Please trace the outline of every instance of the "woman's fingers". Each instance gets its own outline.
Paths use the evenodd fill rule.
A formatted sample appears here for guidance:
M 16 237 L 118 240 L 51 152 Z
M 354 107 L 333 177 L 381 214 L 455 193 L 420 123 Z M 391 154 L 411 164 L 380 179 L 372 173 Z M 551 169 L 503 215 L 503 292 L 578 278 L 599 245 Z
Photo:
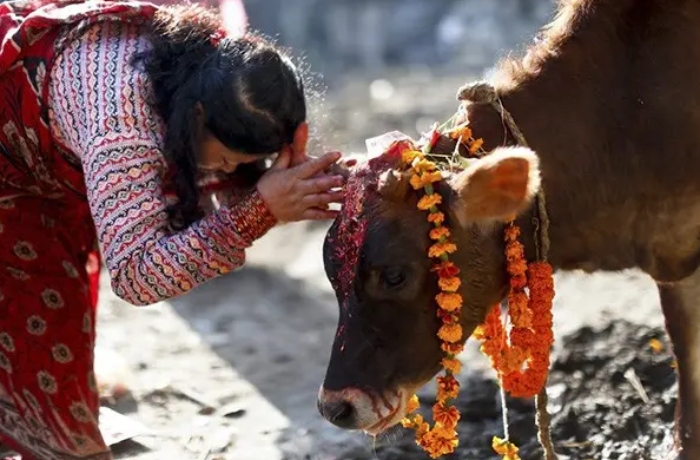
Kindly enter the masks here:
M 338 215 L 338 211 L 332 210 L 324 210 L 316 208 L 308 208 L 302 215 L 302 220 L 319 220 L 334 219 Z
M 341 155 L 339 152 L 330 152 L 318 158 L 313 159 L 300 165 L 295 168 L 299 178 L 304 179 L 310 178 L 318 173 L 322 172 L 340 159 Z
M 324 192 L 334 188 L 342 187 L 344 183 L 344 179 L 340 176 L 329 176 L 321 175 L 323 176 L 314 177 L 303 181 L 301 185 L 301 190 L 304 195 L 306 195 Z
M 269 170 L 282 170 L 287 169 L 290 165 L 292 158 L 292 154 L 291 149 L 287 149 L 283 148 L 279 153 L 277 157 L 271 166 Z
M 320 193 L 307 195 L 301 200 L 305 207 L 319 207 L 333 203 L 342 203 L 343 199 L 343 192 L 327 192 L 325 193 Z

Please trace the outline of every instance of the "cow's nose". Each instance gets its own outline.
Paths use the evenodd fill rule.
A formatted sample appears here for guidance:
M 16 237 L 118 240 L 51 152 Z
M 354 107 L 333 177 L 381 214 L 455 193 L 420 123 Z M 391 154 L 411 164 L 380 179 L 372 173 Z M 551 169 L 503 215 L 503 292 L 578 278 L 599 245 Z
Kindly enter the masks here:
M 317 406 L 320 413 L 323 417 L 331 423 L 343 429 L 355 429 L 357 422 L 356 411 L 352 403 L 346 399 L 335 399 L 325 400 L 321 395 L 317 402 Z

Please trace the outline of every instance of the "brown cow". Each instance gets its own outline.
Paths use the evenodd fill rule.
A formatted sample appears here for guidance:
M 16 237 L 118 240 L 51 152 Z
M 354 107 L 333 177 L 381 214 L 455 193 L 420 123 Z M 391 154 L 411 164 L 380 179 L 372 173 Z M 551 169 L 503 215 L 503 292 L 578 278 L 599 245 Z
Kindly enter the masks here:
M 473 131 L 493 152 L 439 187 L 459 249 L 455 257 L 462 270 L 464 340 L 484 318 L 488 307 L 502 299 L 507 289 L 502 237 L 503 218 L 517 211 L 529 260 L 534 257 L 531 198 L 541 184 L 546 192 L 551 241 L 550 260 L 556 269 L 593 271 L 638 268 L 649 274 L 658 284 L 663 310 L 678 362 L 679 388 L 677 435 L 684 459 L 700 459 L 700 130 L 700 0 L 569 0 L 560 5 L 559 14 L 521 60 L 506 60 L 493 80 L 504 107 L 512 114 L 536 155 L 527 149 L 506 147 L 515 143 L 496 111 L 489 105 L 468 104 L 464 109 Z M 406 183 L 406 179 L 379 158 L 355 168 L 350 179 L 346 207 L 327 235 L 323 261 L 340 303 L 339 325 L 324 383 L 319 394 L 319 408 L 324 417 L 340 427 L 377 433 L 397 423 L 403 414 L 407 397 L 437 374 L 441 353 L 436 336 L 435 304 L 436 284 L 427 259 L 428 227 L 424 214 L 414 207 L 418 196 Z

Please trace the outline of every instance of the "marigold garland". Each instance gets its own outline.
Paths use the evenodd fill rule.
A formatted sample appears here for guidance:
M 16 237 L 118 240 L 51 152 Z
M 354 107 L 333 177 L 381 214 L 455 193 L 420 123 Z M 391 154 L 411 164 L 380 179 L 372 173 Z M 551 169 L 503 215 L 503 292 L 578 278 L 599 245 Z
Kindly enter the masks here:
M 435 163 L 424 157 L 431 145 L 427 145 L 425 152 L 414 150 L 406 150 L 401 154 L 404 164 L 409 166 L 411 174 L 410 183 L 416 190 L 423 189 L 424 193 L 417 205 L 418 209 L 428 211 L 427 220 L 434 225 L 429 234 L 432 243 L 428 251 L 428 256 L 436 261 L 431 271 L 437 273 L 440 292 L 435 297 L 438 307 L 437 314 L 443 323 L 437 334 L 442 342 L 441 347 L 445 355 L 441 363 L 445 372 L 444 376 L 438 377 L 438 388 L 437 401 L 433 407 L 434 426 L 431 428 L 421 415 L 412 415 L 419 407 L 418 397 L 414 395 L 409 402 L 407 409 L 408 416 L 402 421 L 403 427 L 415 429 L 416 441 L 433 459 L 454 452 L 458 445 L 456 428 L 461 413 L 449 402 L 458 395 L 459 384 L 454 377 L 461 369 L 461 363 L 455 356 L 463 351 L 462 339 L 463 333 L 459 318 L 463 300 L 458 291 L 461 284 L 458 267 L 449 260 L 449 255 L 456 251 L 457 247 L 450 239 L 450 230 L 443 226 L 446 217 L 437 207 L 442 201 L 442 196 L 435 192 L 432 184 L 443 179 Z
M 504 389 L 514 397 L 533 397 L 539 392 L 546 382 L 549 366 L 549 352 L 553 342 L 551 305 L 554 295 L 552 272 L 552 266 L 543 262 L 525 263 L 523 245 L 518 241 L 519 229 L 512 221 L 505 232 L 507 262 L 510 279 L 510 291 L 508 297 L 508 314 L 512 326 L 509 335 L 505 330 L 499 305 L 493 307 L 487 317 L 485 323 L 477 328 L 473 335 L 482 342 L 481 350 L 489 357 Z M 529 295 L 525 292 L 525 288 L 529 288 Z
M 549 366 L 549 352 L 553 342 L 551 306 L 554 294 L 552 268 L 547 262 L 526 263 L 524 249 L 519 240 L 520 228 L 511 220 L 504 233 L 506 244 L 505 252 L 510 283 L 508 298 L 508 313 L 512 326 L 508 334 L 502 321 L 499 306 L 492 307 L 484 323 L 475 330 L 474 336 L 482 341 L 481 351 L 489 357 L 504 390 L 516 397 L 531 397 L 537 394 L 546 383 Z M 408 149 L 402 152 L 402 161 L 411 173 L 410 184 L 416 190 L 423 189 L 424 193 L 417 205 L 418 209 L 428 211 L 427 221 L 434 224 L 428 236 L 433 242 L 428 251 L 428 256 L 436 260 L 432 271 L 437 273 L 439 292 L 435 298 L 438 306 L 437 315 L 442 322 L 437 334 L 442 342 L 441 348 L 445 355 L 441 362 L 445 375 L 437 377 L 437 400 L 433 408 L 434 427 L 430 427 L 420 414 L 412 415 L 421 406 L 415 394 L 407 403 L 407 416 L 402 422 L 403 427 L 415 429 L 416 442 L 433 458 L 454 452 L 458 445 L 456 428 L 461 414 L 450 402 L 458 396 L 459 384 L 454 375 L 461 371 L 461 363 L 455 356 L 463 351 L 463 334 L 459 315 L 464 301 L 458 291 L 461 285 L 460 270 L 448 257 L 457 250 L 457 245 L 450 241 L 451 232 L 444 226 L 445 216 L 437 207 L 442 201 L 442 196 L 435 192 L 433 184 L 444 179 L 435 163 L 426 158 L 441 133 L 435 128 L 423 151 Z M 466 146 L 471 154 L 477 154 L 483 146 L 482 139 L 473 139 L 470 127 L 463 125 L 451 130 L 448 135 Z M 494 437 L 491 447 L 506 460 L 520 460 L 517 446 L 508 440 Z

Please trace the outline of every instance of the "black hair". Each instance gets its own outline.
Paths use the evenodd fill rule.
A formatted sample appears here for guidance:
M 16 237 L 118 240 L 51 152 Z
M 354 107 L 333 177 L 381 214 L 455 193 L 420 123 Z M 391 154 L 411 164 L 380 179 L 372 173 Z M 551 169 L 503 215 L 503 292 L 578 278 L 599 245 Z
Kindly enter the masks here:
M 196 105 L 201 104 L 205 115 L 204 125 L 225 147 L 250 155 L 278 153 L 284 145 L 292 143 L 295 130 L 307 117 L 303 82 L 299 70 L 285 53 L 264 37 L 249 32 L 240 38 L 218 38 L 221 22 L 216 11 L 196 5 L 183 6 L 161 7 L 150 26 L 151 49 L 137 55 L 133 63 L 141 62 L 153 88 L 153 105 L 165 123 L 164 154 L 174 173 L 174 187 L 178 200 L 168 208 L 171 224 L 175 230 L 185 228 L 202 216 L 197 185 L 197 146 L 201 134 Z M 238 168 L 238 173 L 256 181 L 264 166 L 259 162 Z

